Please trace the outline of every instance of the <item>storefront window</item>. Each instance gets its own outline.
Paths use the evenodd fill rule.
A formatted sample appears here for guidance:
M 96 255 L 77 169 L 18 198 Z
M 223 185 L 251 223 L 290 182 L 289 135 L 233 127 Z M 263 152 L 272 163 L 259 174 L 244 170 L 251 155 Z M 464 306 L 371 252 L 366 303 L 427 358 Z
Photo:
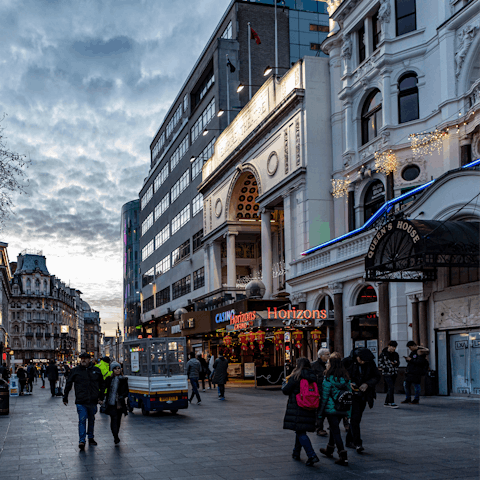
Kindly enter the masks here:
M 361 290 L 357 298 L 357 305 L 361 305 L 369 303 L 377 302 L 377 296 L 374 287 L 370 285 L 368 285 Z

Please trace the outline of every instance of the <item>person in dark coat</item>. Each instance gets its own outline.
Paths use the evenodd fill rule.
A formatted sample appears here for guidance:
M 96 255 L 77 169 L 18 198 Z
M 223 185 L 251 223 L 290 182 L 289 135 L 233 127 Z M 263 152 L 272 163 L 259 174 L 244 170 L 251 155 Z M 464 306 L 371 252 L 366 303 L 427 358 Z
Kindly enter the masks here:
M 203 382 L 202 383 L 203 392 L 205 392 L 205 381 L 207 377 L 209 382 L 210 388 L 208 389 L 211 389 L 211 382 L 208 374 L 209 372 L 208 365 L 206 361 L 200 353 L 197 357 L 201 365 L 200 375 L 199 380 Z
M 121 375 L 121 365 L 117 362 L 110 362 L 110 368 L 112 372 L 112 375 L 106 378 L 106 386 L 107 390 L 106 397 L 106 412 L 111 418 L 111 429 L 114 439 L 114 443 L 116 444 L 120 443 L 119 432 L 121 424 L 122 415 L 128 415 L 126 403 L 126 399 L 128 399 L 129 388 L 128 385 L 128 378 Z
M 50 384 L 51 396 L 54 397 L 55 395 L 55 390 L 56 382 L 58 381 L 59 377 L 59 372 L 58 368 L 55 364 L 55 361 L 52 359 L 46 369 L 46 374 Z
M 213 366 L 214 372 L 212 382 L 218 386 L 218 394 L 219 400 L 225 401 L 225 385 L 228 379 L 228 360 L 223 356 L 223 352 L 221 352 L 219 357 L 215 361 Z
M 394 400 L 394 387 L 396 382 L 398 371 L 398 367 L 400 362 L 398 353 L 396 351 L 398 344 L 396 341 L 392 340 L 388 344 L 382 351 L 379 358 L 379 367 L 382 371 L 383 377 L 388 388 L 384 406 L 396 409 L 398 406 Z
M 317 377 L 311 368 L 311 364 L 307 358 L 302 357 L 297 360 L 296 367 L 288 377 L 282 388 L 282 392 L 289 397 L 284 420 L 283 429 L 293 430 L 296 434 L 295 444 L 292 455 L 292 459 L 300 460 L 301 449 L 303 447 L 308 457 L 305 465 L 312 466 L 320 460 L 315 453 L 307 433 L 315 431 L 317 410 L 307 410 L 299 407 L 296 396 L 300 393 L 300 384 L 302 379 L 306 380 L 310 383 L 316 383 Z
M 9 370 L 7 367 L 6 363 L 2 363 L 4 364 L 0 366 L 0 375 L 3 380 L 7 383 L 9 382 L 9 379 L 10 375 Z
M 72 370 L 66 383 L 63 401 L 65 405 L 68 405 L 68 395 L 74 384 L 75 386 L 75 402 L 79 419 L 79 446 L 80 450 L 84 450 L 86 437 L 88 435 L 90 445 L 98 445 L 94 438 L 94 429 L 95 415 L 97 412 L 97 404 L 102 404 L 105 390 L 105 383 L 103 379 L 102 371 L 90 361 L 90 355 L 83 352 L 80 356 L 80 365 Z M 88 434 L 86 430 L 87 417 L 88 419 Z
M 36 368 L 33 364 L 29 364 L 27 368 L 27 392 L 31 394 L 32 392 L 33 394 L 33 386 L 35 379 L 36 372 Z
M 19 381 L 20 391 L 19 395 L 24 395 L 24 393 L 23 393 L 26 383 L 26 377 L 27 379 L 26 373 L 22 366 L 21 366 L 17 369 L 16 373 Z
M 328 360 L 330 355 L 330 351 L 326 348 L 320 348 L 318 351 L 318 359 L 314 362 L 311 365 L 313 371 L 317 377 L 317 383 L 320 396 L 323 395 L 321 391 L 324 379 L 324 373 L 326 368 L 326 364 Z M 320 436 L 326 436 L 328 435 L 324 428 L 324 423 L 325 417 L 319 415 L 317 419 L 317 428 L 316 433 Z
M 426 347 L 419 346 L 413 341 L 408 341 L 407 346 L 410 350 L 410 354 L 408 357 L 404 357 L 407 362 L 407 367 L 405 372 L 404 389 L 406 396 L 405 400 L 400 403 L 404 404 L 418 404 L 421 391 L 421 377 L 427 373 L 429 367 L 429 363 L 425 356 L 430 352 Z M 411 386 L 414 385 L 414 399 L 411 401 Z
M 358 453 L 362 453 L 364 450 L 360 429 L 360 424 L 362 416 L 367 404 L 372 408 L 376 397 L 375 386 L 381 380 L 381 375 L 375 364 L 375 355 L 368 349 L 363 347 L 355 349 L 351 352 L 350 356 L 343 359 L 343 363 L 347 370 L 351 381 L 352 390 L 354 394 L 352 408 L 350 427 L 347 433 L 346 444 L 347 448 L 355 448 Z

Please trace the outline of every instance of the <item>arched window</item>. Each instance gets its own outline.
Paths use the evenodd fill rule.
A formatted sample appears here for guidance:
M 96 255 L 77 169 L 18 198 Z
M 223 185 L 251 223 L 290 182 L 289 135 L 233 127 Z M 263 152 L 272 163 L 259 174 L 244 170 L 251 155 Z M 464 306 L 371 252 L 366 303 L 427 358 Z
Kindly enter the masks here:
M 18 325 L 17 324 L 14 328 L 14 332 L 17 334 L 20 333 L 20 330 Z
M 40 288 L 40 282 L 37 278 L 35 281 L 35 288 L 38 289 Z
M 364 220 L 365 222 L 376 213 L 377 210 L 382 207 L 385 202 L 385 189 L 383 183 L 379 180 L 375 180 L 368 188 L 365 194 L 364 203 Z
M 333 301 L 330 297 L 330 296 L 327 295 L 321 299 L 319 306 L 319 311 L 325 310 L 327 315 L 327 319 L 333 319 L 334 317 L 334 305 Z
M 370 285 L 364 286 L 357 296 L 357 300 L 356 305 L 361 305 L 370 303 L 377 302 L 377 297 L 376 292 L 373 286 Z
M 382 100 L 380 90 L 374 90 L 368 97 L 364 104 L 362 111 L 362 145 L 366 144 L 377 136 L 379 131 L 382 127 Z
M 30 289 L 31 287 L 31 281 L 29 277 L 26 282 L 27 289 Z
M 399 81 L 398 107 L 399 111 L 399 123 L 403 123 L 418 119 L 419 117 L 419 108 L 418 89 L 417 85 L 418 79 L 416 73 L 411 72 L 402 76 Z

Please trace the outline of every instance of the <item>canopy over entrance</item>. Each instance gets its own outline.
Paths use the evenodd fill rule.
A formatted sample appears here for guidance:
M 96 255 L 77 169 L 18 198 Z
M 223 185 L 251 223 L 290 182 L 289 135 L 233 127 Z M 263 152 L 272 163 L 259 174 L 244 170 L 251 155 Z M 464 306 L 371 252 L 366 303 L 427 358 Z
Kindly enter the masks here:
M 399 219 L 389 222 L 378 230 L 372 241 L 365 260 L 366 276 L 367 280 L 398 281 L 425 281 L 436 280 L 436 267 L 479 267 L 479 236 L 480 222 L 431 221 L 409 220 Z

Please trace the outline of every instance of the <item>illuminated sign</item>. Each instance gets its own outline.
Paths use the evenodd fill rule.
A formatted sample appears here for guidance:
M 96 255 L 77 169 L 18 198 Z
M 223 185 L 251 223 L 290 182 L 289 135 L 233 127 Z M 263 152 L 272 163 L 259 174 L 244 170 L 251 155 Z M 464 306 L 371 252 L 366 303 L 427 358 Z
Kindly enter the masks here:
M 295 307 L 291 310 L 277 310 L 277 306 L 272 309 L 268 308 L 268 319 L 308 319 L 327 319 L 327 314 L 326 310 L 297 310 Z
M 233 309 L 228 311 L 220 313 L 215 315 L 215 321 L 217 324 L 229 321 L 235 316 L 235 310 Z
M 181 333 L 181 330 L 180 325 L 174 325 L 172 326 L 171 327 L 171 334 L 174 334 Z
M 64 334 L 68 334 L 69 332 L 69 326 L 67 325 L 61 325 L 61 333 Z
M 253 323 L 257 315 L 255 310 L 252 312 L 248 312 L 243 314 L 235 315 L 230 319 L 230 325 L 234 325 L 234 330 L 243 330 L 253 326 Z

